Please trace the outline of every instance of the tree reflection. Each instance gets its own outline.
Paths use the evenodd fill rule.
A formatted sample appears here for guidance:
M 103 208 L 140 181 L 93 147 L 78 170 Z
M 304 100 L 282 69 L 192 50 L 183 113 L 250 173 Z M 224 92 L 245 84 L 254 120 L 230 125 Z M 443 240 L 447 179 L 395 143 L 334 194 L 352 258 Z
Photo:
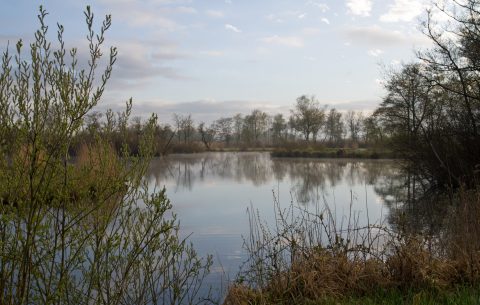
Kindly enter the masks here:
M 387 207 L 388 213 L 388 221 L 392 227 L 417 234 L 433 236 L 439 236 L 442 231 L 442 225 L 448 219 L 449 205 L 439 204 L 442 195 L 426 190 L 425 181 L 403 171 L 401 161 L 381 160 L 319 159 L 285 158 L 271 158 L 268 153 L 209 153 L 189 155 L 175 155 L 154 160 L 151 164 L 147 178 L 161 187 L 168 185 L 174 192 L 183 191 L 192 191 L 197 183 L 220 180 L 238 183 L 248 183 L 259 187 L 265 185 L 271 186 L 286 181 L 290 186 L 290 192 L 294 200 L 298 203 L 305 206 L 323 202 L 324 198 L 337 186 L 344 185 L 351 189 L 359 185 L 367 185 L 371 186 L 383 205 Z
M 271 180 L 273 175 L 272 163 L 268 154 L 254 153 L 204 153 L 206 154 L 184 155 L 178 155 L 154 159 L 147 174 L 147 178 L 155 181 L 156 185 L 162 186 L 168 183 L 173 183 L 176 190 L 186 189 L 191 191 L 196 182 L 202 181 L 213 178 L 227 180 L 232 180 L 240 183 L 246 181 L 250 182 L 257 186 L 263 185 Z
M 449 206 L 441 202 L 445 199 L 443 194 L 433 189 L 428 189 L 425 182 L 418 177 L 399 168 L 397 168 L 390 174 L 379 180 L 375 187 L 375 191 L 383 200 L 389 211 L 389 223 L 395 228 L 404 232 L 425 236 L 439 236 L 443 228 L 443 224 L 449 213 Z
M 207 153 L 191 155 L 176 155 L 154 160 L 149 171 L 148 179 L 155 181 L 158 186 L 169 184 L 174 184 L 174 191 L 185 190 L 191 191 L 196 183 L 211 179 L 230 180 L 239 183 L 250 183 L 257 186 L 283 181 L 287 179 L 291 181 L 291 192 L 299 203 L 306 205 L 313 202 L 318 202 L 324 194 L 328 193 L 329 189 L 343 183 L 350 186 L 365 184 L 376 185 L 376 191 L 391 208 L 395 205 L 390 202 L 392 194 L 402 185 L 401 176 L 392 162 L 373 160 L 317 159 L 299 159 L 271 158 L 268 153 Z

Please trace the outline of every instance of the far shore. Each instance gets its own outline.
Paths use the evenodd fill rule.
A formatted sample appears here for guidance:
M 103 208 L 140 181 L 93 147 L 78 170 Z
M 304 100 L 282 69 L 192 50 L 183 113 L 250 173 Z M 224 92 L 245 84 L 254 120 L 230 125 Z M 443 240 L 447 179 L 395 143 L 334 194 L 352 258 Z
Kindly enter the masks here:
M 184 153 L 188 154 L 193 153 L 218 152 L 269 152 L 272 157 L 277 158 L 325 158 L 360 159 L 402 159 L 392 151 L 385 149 L 357 148 L 310 148 L 312 147 L 289 149 L 290 148 L 267 147 L 229 147 L 227 148 L 213 148 L 209 150 L 200 150 L 172 151 L 171 154 L 180 154 Z

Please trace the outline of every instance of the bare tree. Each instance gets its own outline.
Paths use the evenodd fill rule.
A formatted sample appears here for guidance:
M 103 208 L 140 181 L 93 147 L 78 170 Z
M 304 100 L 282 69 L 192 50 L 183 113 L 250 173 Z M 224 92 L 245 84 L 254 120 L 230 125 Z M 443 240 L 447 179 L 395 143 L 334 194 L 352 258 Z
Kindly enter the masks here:
M 219 118 L 212 124 L 212 128 L 214 129 L 219 141 L 223 141 L 226 145 L 229 145 L 232 138 L 233 126 L 232 127 L 233 122 L 233 118 Z
M 325 135 L 329 142 L 334 145 L 338 145 L 342 140 L 344 132 L 344 125 L 342 119 L 342 114 L 333 107 L 329 112 L 326 120 L 325 129 Z
M 362 129 L 363 121 L 363 116 L 362 112 L 348 111 L 345 116 L 345 120 L 347 128 L 351 139 L 353 143 L 358 143 L 360 137 L 359 136 Z
M 285 139 L 287 127 L 287 123 L 282 114 L 278 114 L 273 117 L 272 128 L 272 138 L 273 142 L 277 144 L 282 142 Z
M 211 148 L 210 146 L 213 141 L 214 141 L 216 133 L 216 129 L 211 127 L 208 128 L 206 127 L 204 122 L 201 122 L 198 127 L 198 131 L 201 137 L 201 140 L 204 144 L 208 151 L 209 150 L 210 152 Z
M 314 141 L 319 131 L 322 127 L 324 123 L 325 117 L 324 109 L 320 107 L 319 103 L 314 96 L 308 97 L 305 95 L 301 95 L 296 101 L 295 109 L 291 111 L 290 123 L 293 128 L 303 134 L 305 140 L 308 141 L 310 140 L 310 136 L 313 135 Z
M 173 116 L 177 130 L 178 136 L 179 141 L 183 140 L 184 144 L 186 144 L 191 140 L 191 136 L 192 136 L 195 130 L 193 120 L 190 114 L 189 115 L 181 116 L 183 115 L 174 114 Z
M 238 146 L 239 145 L 241 140 L 242 132 L 244 121 L 242 115 L 238 113 L 232 118 L 233 122 L 233 130 L 235 142 Z
M 252 143 L 256 145 L 260 144 L 260 137 L 264 134 L 267 129 L 268 121 L 268 115 L 264 112 L 260 110 L 256 109 L 251 112 L 252 113 L 244 118 L 243 132 L 242 132 L 247 142 Z

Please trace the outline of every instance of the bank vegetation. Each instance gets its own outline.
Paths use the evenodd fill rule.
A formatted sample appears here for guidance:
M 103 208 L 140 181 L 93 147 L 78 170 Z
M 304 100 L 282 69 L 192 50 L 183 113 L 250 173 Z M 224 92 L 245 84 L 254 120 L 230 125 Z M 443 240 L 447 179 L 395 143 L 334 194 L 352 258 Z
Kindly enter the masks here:
M 480 4 L 477 0 L 458 1 L 452 0 L 436 6 L 435 14 L 441 14 L 447 22 L 437 22 L 432 11 L 428 11 L 422 24 L 424 33 L 432 45 L 429 49 L 417 51 L 417 60 L 388 71 L 384 83 L 387 94 L 371 117 L 387 136 L 389 145 L 398 156 L 405 160 L 409 179 L 404 187 L 409 196 L 397 202 L 388 223 L 370 223 L 361 226 L 353 213 L 339 219 L 328 207 L 313 212 L 293 206 L 286 210 L 277 205 L 277 221 L 273 224 L 264 224 L 253 211 L 251 218 L 251 234 L 246 240 L 246 248 L 250 254 L 249 262 L 228 295 L 226 304 L 473 304 L 479 303 L 480 266 L 479 221 L 480 192 L 479 185 L 480 161 L 480 17 Z M 421 223 L 413 228 L 411 218 L 422 207 L 427 207 L 428 214 L 442 214 L 435 224 Z M 305 140 L 309 138 L 305 130 Z
M 0 304 L 194 304 L 208 302 L 208 291 L 202 291 L 203 298 L 199 300 L 202 282 L 211 265 L 211 257 L 200 258 L 191 244 L 179 235 L 179 224 L 164 190 L 149 188 L 144 177 L 150 161 L 155 151 L 154 138 L 157 121 L 155 114 L 145 121 L 134 152 L 128 144 L 128 125 L 132 101 L 127 102 L 125 111 L 118 114 L 108 111 L 101 126 L 87 124 L 89 116 L 100 102 L 117 57 L 117 48 L 104 51 L 105 35 L 111 25 L 111 17 L 107 15 L 96 32 L 93 13 L 88 6 L 85 13 L 88 49 L 84 50 L 66 49 L 63 37 L 64 27 L 58 24 L 55 42 L 49 41 L 50 33 L 46 12 L 41 6 L 38 17 L 39 28 L 35 33 L 33 42 L 27 47 L 21 39 L 15 46 L 8 46 L 1 59 L 0 82 Z M 88 56 L 86 61 L 81 61 L 84 55 Z

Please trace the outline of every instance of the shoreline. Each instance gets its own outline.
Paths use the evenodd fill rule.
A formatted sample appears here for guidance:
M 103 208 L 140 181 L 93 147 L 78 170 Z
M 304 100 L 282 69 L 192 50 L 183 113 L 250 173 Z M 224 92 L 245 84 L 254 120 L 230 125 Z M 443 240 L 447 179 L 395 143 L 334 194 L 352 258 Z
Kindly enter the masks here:
M 390 159 L 395 160 L 402 159 L 398 155 L 391 151 L 387 150 L 358 149 L 344 148 L 329 148 L 316 150 L 314 149 L 291 149 L 268 147 L 263 148 L 225 148 L 200 151 L 186 151 L 172 152 L 166 155 L 183 154 L 216 153 L 228 153 L 251 152 L 268 152 L 272 158 L 305 158 L 328 159 Z

